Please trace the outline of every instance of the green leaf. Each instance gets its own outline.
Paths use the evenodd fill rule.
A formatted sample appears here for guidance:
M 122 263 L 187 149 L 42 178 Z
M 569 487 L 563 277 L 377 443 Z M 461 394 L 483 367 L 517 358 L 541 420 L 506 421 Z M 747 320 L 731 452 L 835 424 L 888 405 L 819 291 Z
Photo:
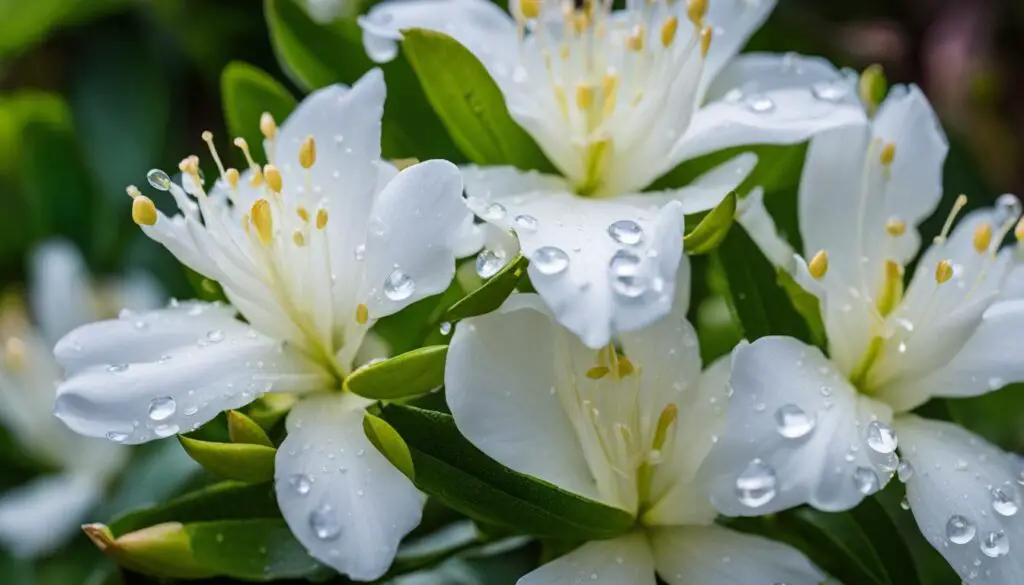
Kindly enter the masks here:
M 34 0 L 27 2 L 20 0 L 0 0 L 0 12 L 3 16 L 0 20 L 0 57 L 9 57 L 24 50 L 46 38 L 58 27 L 64 26 L 94 18 L 121 8 L 128 4 L 127 0 L 92 0 L 88 2 L 69 0 Z
M 228 130 L 232 137 L 242 137 L 252 146 L 262 144 L 263 137 L 259 127 L 260 116 L 267 111 L 281 124 L 297 106 L 297 101 L 287 89 L 265 72 L 258 68 L 243 62 L 233 61 L 226 66 L 221 75 L 221 86 L 224 114 L 226 119 Z
M 737 203 L 737 197 L 735 192 L 730 192 L 718 205 L 704 216 L 696 227 L 683 237 L 684 249 L 688 255 L 698 255 L 708 253 L 716 248 L 725 238 L 734 222 Z
M 245 415 L 237 411 L 232 410 L 227 412 L 226 416 L 229 436 L 232 443 L 239 443 L 261 445 L 266 447 L 273 448 L 274 446 L 264 430 L 252 419 Z
M 280 519 L 254 519 L 250 520 L 234 520 L 186 524 L 183 529 L 188 536 L 195 561 L 201 566 L 215 574 L 246 580 L 266 581 L 280 579 L 298 579 L 323 572 L 324 568 L 308 554 L 304 546 L 298 542 L 285 522 Z
M 784 289 L 777 284 L 777 271 L 746 232 L 740 225 L 734 225 L 715 252 L 725 275 L 728 289 L 727 301 L 734 316 L 743 329 L 744 337 L 751 342 L 767 335 L 787 335 L 806 341 L 810 339 L 808 327 L 794 307 Z
M 456 40 L 442 33 L 421 29 L 403 30 L 402 50 L 418 77 L 428 99 L 460 149 L 472 162 L 482 165 L 512 165 L 525 170 L 534 169 L 554 173 L 554 168 L 532 138 L 511 118 L 500 90 L 483 65 L 469 50 Z
M 895 535 L 908 549 L 913 559 L 919 583 L 930 585 L 961 585 L 962 581 L 953 569 L 921 533 L 912 512 L 903 509 L 900 503 L 905 496 L 905 486 L 900 482 L 890 481 L 886 488 L 874 496 L 876 502 L 888 517 Z
M 849 513 L 827 513 L 804 507 L 781 515 L 779 521 L 790 530 L 798 534 L 810 544 L 810 550 L 805 550 L 809 557 L 824 570 L 844 583 L 855 583 L 859 585 L 910 585 L 914 582 L 894 583 L 890 581 L 881 559 L 868 537 Z
M 488 313 L 497 309 L 508 297 L 513 292 L 525 273 L 528 266 L 528 260 L 519 252 L 509 263 L 477 289 L 473 291 L 450 307 L 443 318 L 448 322 L 453 322 L 463 319 Z
M 363 424 L 365 433 L 368 438 L 383 455 L 398 469 L 405 475 L 411 479 L 415 479 L 415 469 L 409 449 L 404 440 L 392 426 L 382 419 L 370 413 L 366 413 Z
M 409 447 L 416 473 L 415 482 L 419 488 L 451 507 L 478 521 L 542 537 L 589 540 L 611 538 L 627 532 L 635 523 L 634 517 L 626 511 L 587 499 L 507 468 L 486 456 L 460 435 L 450 415 L 390 403 L 382 409 L 381 417 L 396 429 Z
M 275 393 L 266 395 L 260 399 L 255 401 L 246 407 L 246 414 L 264 429 L 272 429 L 290 410 L 298 400 L 297 396 L 293 394 L 277 394 Z
M 444 367 L 448 348 L 445 344 L 420 348 L 385 360 L 360 367 L 344 380 L 344 388 L 357 395 L 377 400 L 390 400 L 423 394 L 436 390 L 444 383 Z
M 134 511 L 120 517 L 111 522 L 110 528 L 115 536 L 138 530 L 145 527 L 168 522 L 192 522 L 235 519 L 268 518 L 281 518 L 277 505 L 273 485 L 269 483 L 261 484 L 252 484 L 227 481 L 218 483 L 151 507 Z
M 98 549 L 124 567 L 134 571 L 155 576 L 186 579 L 195 579 L 213 576 L 217 573 L 199 564 L 193 555 L 188 536 L 182 524 L 175 522 L 169 522 L 147 527 L 115 538 L 109 528 L 101 524 L 91 524 L 83 526 L 83 530 Z
M 909 584 L 920 583 L 911 552 L 906 542 L 878 500 L 874 497 L 866 498 L 855 508 L 850 513 L 876 551 L 892 584 Z
M 251 483 L 260 483 L 268 481 L 273 478 L 276 449 L 258 444 L 232 443 L 218 443 L 198 440 L 179 435 L 179 440 L 187 453 L 197 462 L 210 472 L 223 478 Z
M 826 348 L 826 332 L 822 318 L 819 299 L 799 285 L 789 273 L 779 269 L 777 273 L 777 281 L 786 293 L 792 303 L 794 308 L 808 326 L 810 336 L 816 346 Z

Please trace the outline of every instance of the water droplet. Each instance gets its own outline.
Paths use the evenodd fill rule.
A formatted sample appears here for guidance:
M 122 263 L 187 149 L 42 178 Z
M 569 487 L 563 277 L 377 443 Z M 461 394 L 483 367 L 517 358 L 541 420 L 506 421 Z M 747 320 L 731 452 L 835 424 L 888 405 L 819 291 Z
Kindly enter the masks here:
M 811 89 L 812 95 L 816 98 L 823 101 L 834 103 L 842 100 L 849 95 L 850 89 L 846 82 L 842 80 L 834 80 L 830 81 L 820 82 L 813 85 Z
M 990 377 L 987 381 L 989 389 L 994 391 L 1000 389 L 1007 384 L 1005 382 L 1002 378 L 996 377 Z
M 450 334 L 452 329 L 452 324 L 446 321 L 440 324 L 439 330 L 442 335 L 446 336 Z
M 906 496 L 905 496 L 900 500 L 900 505 L 901 509 L 905 510 L 910 510 L 910 505 L 908 500 Z
M 534 251 L 530 259 L 532 263 L 538 271 L 545 275 L 555 275 L 563 272 L 569 267 L 569 258 L 565 251 L 557 247 L 551 246 L 544 246 Z
M 354 249 L 353 254 L 356 261 L 362 261 L 365 257 L 365 244 L 358 244 Z
M 147 174 L 147 180 L 152 187 L 161 191 L 168 191 L 170 187 L 171 183 L 169 176 L 163 170 L 157 169 L 152 169 Z
M 293 474 L 287 480 L 289 485 L 298 495 L 303 496 L 307 495 L 310 491 L 312 487 L 312 483 L 309 477 L 304 474 Z
M 162 438 L 169 437 L 178 433 L 180 429 L 178 425 L 174 424 L 163 424 L 165 425 L 160 425 L 154 428 L 154 433 L 157 437 Z
M 207 340 L 212 343 L 218 343 L 224 340 L 225 336 L 224 331 L 217 329 L 208 332 L 206 336 Z
M 914 468 L 909 461 L 904 460 L 899 463 L 897 470 L 897 475 L 900 482 L 905 483 L 913 476 L 914 472 Z
M 751 508 L 756 508 L 764 505 L 771 501 L 776 495 L 777 480 L 775 470 L 768 464 L 759 458 L 755 458 L 747 466 L 741 474 L 737 477 L 735 485 L 735 493 L 741 504 Z
M 117 443 L 123 443 L 129 437 L 128 433 L 119 432 L 115 431 L 111 431 L 106 434 L 106 438 L 111 441 Z
M 475 265 L 477 274 L 482 278 L 489 278 L 498 273 L 505 264 L 506 255 L 503 250 L 491 250 L 486 248 L 477 255 Z
M 490 220 L 500 220 L 506 216 L 506 209 L 501 203 L 492 203 L 484 210 L 484 218 Z
M 723 101 L 727 103 L 734 104 L 739 103 L 743 99 L 744 95 L 742 90 L 738 88 L 733 88 L 728 91 L 723 97 Z
M 614 222 L 608 226 L 607 231 L 611 238 L 618 243 L 628 245 L 635 245 L 640 243 L 643 238 L 643 229 L 637 222 L 630 220 L 620 220 Z
M 634 299 L 643 295 L 648 289 L 648 279 L 641 274 L 641 258 L 635 254 L 626 250 L 619 250 L 612 257 L 609 264 L 609 269 L 612 279 L 612 288 L 618 295 L 630 299 Z
M 533 232 L 537 230 L 538 226 L 538 220 L 533 216 L 526 214 L 516 215 L 514 219 L 515 227 L 520 231 Z
M 755 95 L 748 96 L 745 101 L 747 108 L 756 113 L 767 113 L 773 111 L 775 108 L 775 104 L 773 100 L 767 96 L 762 94 L 753 94 Z
M 801 408 L 793 404 L 782 405 L 774 414 L 778 433 L 786 438 L 794 439 L 803 437 L 810 433 L 815 428 L 816 422 L 816 418 L 808 414 Z
M 168 396 L 154 398 L 150 403 L 148 409 L 149 418 L 154 421 L 162 421 L 168 418 L 174 414 L 177 406 L 175 400 Z
M 947 520 L 946 529 L 946 534 L 949 540 L 955 544 L 967 544 L 973 539 L 976 533 L 976 527 L 972 522 L 963 516 L 958 515 L 954 515 Z
M 412 295 L 415 289 L 415 281 L 407 274 L 397 267 L 389 275 L 385 281 L 383 288 L 384 293 L 387 298 L 393 301 L 399 301 L 407 299 Z
M 111 373 L 119 373 L 127 371 L 129 368 L 129 364 L 112 364 L 107 367 L 106 370 Z
M 1013 194 L 1006 193 L 998 197 L 995 206 L 995 227 L 999 227 L 1011 222 L 1015 221 L 1020 217 L 1022 210 L 1022 205 L 1020 200 Z
M 199 407 L 197 406 L 191 406 L 189 407 L 188 407 L 183 410 L 183 414 L 186 416 L 193 416 L 198 413 Z
M 313 510 L 308 517 L 309 525 L 317 538 L 321 540 L 336 540 L 340 535 L 341 529 L 333 510 L 330 505 L 325 504 Z
M 869 495 L 878 491 L 880 484 L 878 477 L 874 470 L 866 467 L 859 467 L 855 469 L 852 477 L 855 488 L 862 494 Z
M 1015 491 L 1012 485 L 1007 484 L 1006 489 L 993 487 L 991 491 L 992 501 L 992 507 L 995 512 L 1006 517 L 1014 516 L 1018 511 L 1018 506 L 1013 495 Z
M 891 453 L 896 450 L 898 443 L 896 435 L 890 426 L 881 421 L 875 420 L 870 423 L 867 428 L 867 443 L 870 448 L 878 453 L 885 454 Z
M 996 558 L 1004 556 L 1009 553 L 1010 544 L 1008 536 L 1002 531 L 991 531 L 980 541 L 980 549 L 982 553 L 991 558 Z

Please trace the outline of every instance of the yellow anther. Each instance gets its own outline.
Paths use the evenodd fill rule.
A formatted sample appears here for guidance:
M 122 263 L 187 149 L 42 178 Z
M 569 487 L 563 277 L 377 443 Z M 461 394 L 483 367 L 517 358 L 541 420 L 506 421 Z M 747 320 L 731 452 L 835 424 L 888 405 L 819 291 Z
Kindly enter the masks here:
M 292 236 L 293 241 L 297 246 L 301 247 L 305 246 L 306 240 L 305 242 L 305 237 L 302 231 L 296 228 L 293 233 L 293 238 Z
M 888 142 L 883 148 L 880 155 L 880 161 L 883 166 L 890 167 L 892 164 L 896 155 L 896 145 L 892 142 Z
M 903 284 L 903 277 L 904 271 L 902 266 L 898 263 L 892 260 L 887 260 L 885 266 L 885 278 L 882 284 L 881 290 L 876 300 L 876 306 L 879 312 L 883 317 L 886 316 L 902 301 L 904 289 Z
M 366 324 L 369 319 L 369 312 L 367 304 L 360 303 L 356 308 L 356 319 L 357 323 L 361 324 Z
M 635 368 L 631 361 L 625 356 L 619 355 L 616 360 L 617 365 L 616 369 L 617 373 L 617 378 L 621 379 L 635 372 Z
M 636 25 L 632 33 L 627 37 L 626 42 L 627 49 L 636 52 L 642 51 L 644 47 L 645 31 L 643 25 Z
M 988 251 L 990 245 L 992 240 L 992 226 L 987 222 L 983 222 L 976 227 L 973 234 L 972 242 L 973 246 L 978 253 L 983 254 Z
M 573 16 L 572 21 L 574 29 L 577 34 L 581 34 L 589 28 L 590 24 L 590 19 L 586 12 L 580 11 L 576 11 Z
M 953 275 L 953 269 L 948 260 L 940 260 L 936 266 L 935 275 L 935 279 L 938 284 L 946 283 Z
M 519 5 L 522 16 L 527 19 L 536 19 L 540 13 L 542 5 L 541 0 L 520 0 Z
M 674 15 L 667 18 L 661 27 L 660 36 L 663 47 L 668 47 L 674 40 L 678 27 L 678 18 Z
M 812 258 L 808 266 L 810 274 L 815 280 L 819 280 L 823 278 L 827 272 L 828 266 L 828 253 L 824 250 L 819 250 Z
M 27 350 L 23 341 L 17 337 L 11 337 L 6 340 L 4 358 L 4 368 L 9 371 L 14 372 L 24 369 L 26 361 Z
M 273 219 L 271 207 L 269 201 L 263 198 L 258 198 L 252 205 L 250 211 L 251 224 L 256 228 L 259 240 L 265 245 L 271 243 L 273 236 Z
M 906 223 L 902 220 L 896 217 L 892 217 L 886 222 L 885 229 L 888 234 L 893 237 L 898 237 L 904 234 L 906 230 Z
M 326 209 L 322 208 L 317 210 L 316 217 L 316 229 L 324 229 L 327 224 L 328 220 L 328 213 Z
M 967 199 L 966 195 L 962 194 L 957 197 L 949 214 L 939 235 L 934 238 L 934 243 L 940 243 L 945 241 L 957 215 L 962 208 L 967 204 Z
M 687 15 L 691 22 L 696 26 L 702 26 L 704 18 L 707 12 L 708 6 L 707 0 L 687 0 Z
M 152 200 L 141 194 L 133 198 L 131 214 L 136 224 L 141 225 L 152 226 L 157 222 L 158 216 L 156 208 Z
M 1018 242 L 1024 241 L 1024 216 L 1018 222 L 1014 230 L 1014 235 Z
M 615 74 L 610 73 L 605 75 L 602 81 L 603 116 L 607 116 L 611 114 L 615 107 L 619 77 Z
M 237 188 L 238 183 L 240 178 L 240 174 L 238 170 L 234 168 L 228 168 L 225 172 L 225 178 L 228 184 L 232 189 Z
M 272 164 L 264 165 L 263 174 L 269 188 L 276 193 L 281 193 L 283 186 L 283 180 L 279 170 Z
M 259 125 L 261 132 L 267 140 L 273 140 L 276 135 L 277 129 L 277 125 L 272 115 L 268 111 L 261 114 Z
M 701 53 L 702 57 L 706 57 L 710 48 L 713 36 L 713 31 L 711 27 L 705 26 L 700 32 L 700 37 Z
M 583 110 L 588 110 L 593 105 L 594 97 L 594 89 L 592 85 L 588 84 L 579 84 L 576 88 L 576 103 L 579 108 Z
M 310 215 L 308 211 L 305 207 L 300 205 L 296 207 L 296 212 L 302 221 L 308 223 L 310 219 Z
M 258 167 L 253 169 L 249 182 L 250 186 L 257 187 L 262 184 L 264 178 L 263 173 Z
M 314 138 L 311 134 L 305 138 L 300 146 L 299 155 L 299 161 L 301 166 L 306 169 L 312 168 L 316 161 L 316 146 Z
M 669 403 L 662 411 L 659 417 L 652 446 L 656 450 L 662 449 L 668 436 L 668 432 L 671 427 L 676 421 L 678 417 L 678 409 L 675 404 Z
M 593 380 L 599 380 L 608 375 L 610 371 L 608 367 L 600 365 L 590 368 L 586 373 L 586 377 Z

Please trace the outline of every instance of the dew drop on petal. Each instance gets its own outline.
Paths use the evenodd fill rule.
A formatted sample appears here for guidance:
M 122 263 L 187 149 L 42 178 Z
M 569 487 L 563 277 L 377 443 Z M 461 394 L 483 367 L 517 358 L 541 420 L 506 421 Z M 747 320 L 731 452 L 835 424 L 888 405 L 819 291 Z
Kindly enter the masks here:
M 126 433 L 114 431 L 109 431 L 111 432 L 106 433 L 106 438 L 111 441 L 115 443 L 122 443 L 130 436 Z
M 852 478 L 855 488 L 861 493 L 865 495 L 869 495 L 878 491 L 880 487 L 880 482 L 878 476 L 874 470 L 866 467 L 857 467 L 854 471 Z
M 812 95 L 819 100 L 832 103 L 838 102 L 844 99 L 850 92 L 849 86 L 842 80 L 834 80 L 830 81 L 825 81 L 813 84 L 811 89 Z
M 635 245 L 640 243 L 643 238 L 643 229 L 637 222 L 630 220 L 620 220 L 614 222 L 608 226 L 607 231 L 610 237 L 615 241 L 621 244 L 630 245 Z
M 641 266 L 642 262 L 639 256 L 626 250 L 619 250 L 612 257 L 609 264 L 609 270 L 612 280 L 612 288 L 619 296 L 629 299 L 634 299 L 643 295 L 648 289 L 648 279 L 641 274 Z
M 954 515 L 949 518 L 946 525 L 946 534 L 951 543 L 958 544 L 967 544 L 973 539 L 976 533 L 976 527 L 972 522 L 963 516 L 959 515 Z
M 212 343 L 218 343 L 224 340 L 225 336 L 224 332 L 219 329 L 215 329 L 208 332 L 206 336 L 207 340 Z
M 501 203 L 492 203 L 484 210 L 484 218 L 490 220 L 500 220 L 504 218 L 506 214 L 506 209 Z
M 747 466 L 741 474 L 737 477 L 735 485 L 735 494 L 742 505 L 752 508 L 756 508 L 765 505 L 775 498 L 776 494 L 777 479 L 775 470 L 768 464 L 759 458 L 755 458 Z
M 409 298 L 413 293 L 415 289 L 415 282 L 410 276 L 400 269 L 396 267 L 389 275 L 386 279 L 383 288 L 384 293 L 387 298 L 393 301 L 401 301 Z
M 292 490 L 300 496 L 304 496 L 308 494 L 312 487 L 312 483 L 309 477 L 304 474 L 294 474 L 289 477 L 287 481 Z
M 365 244 L 358 244 L 354 249 L 353 254 L 356 261 L 362 261 L 365 257 Z
M 112 364 L 107 367 L 106 370 L 111 373 L 121 373 L 126 371 L 130 368 L 128 364 Z
M 1018 506 L 1012 494 L 1014 493 L 1012 486 L 1007 486 L 1007 489 L 994 487 L 991 491 L 992 503 L 992 507 L 995 512 L 1002 516 L 1008 517 L 1013 516 L 1018 512 Z
M 1010 545 L 1008 536 L 1002 531 L 992 531 L 985 535 L 980 542 L 980 549 L 983 554 L 991 558 L 998 558 L 1004 556 L 1009 553 Z
M 327 541 L 337 539 L 340 535 L 341 531 L 341 527 L 331 506 L 325 504 L 314 509 L 309 515 L 308 521 L 311 529 L 316 537 L 321 540 Z
M 147 180 L 152 187 L 161 191 L 169 191 L 171 182 L 167 173 L 159 169 L 152 169 L 147 174 Z
M 476 257 L 475 266 L 477 274 L 482 278 L 489 278 L 498 273 L 505 264 L 506 255 L 503 250 L 492 250 L 484 248 Z
M 552 246 L 544 246 L 534 251 L 530 259 L 532 264 L 541 273 L 545 275 L 555 275 L 563 272 L 569 267 L 569 258 L 565 251 L 560 248 Z
M 798 406 L 791 404 L 786 404 L 777 409 L 774 416 L 777 430 L 782 437 L 793 439 L 800 438 L 805 436 L 815 429 L 816 421 L 814 416 L 808 414 Z
M 756 113 L 769 113 L 775 109 L 775 104 L 773 100 L 767 96 L 762 94 L 754 94 L 747 97 L 745 101 L 747 108 Z
M 905 483 L 914 475 L 914 469 L 910 462 L 902 459 L 897 467 L 897 475 L 900 482 Z
M 881 421 L 875 420 L 868 425 L 866 438 L 868 446 L 877 453 L 886 454 L 894 452 L 898 444 L 896 434 L 890 426 Z
M 170 417 L 175 413 L 177 405 L 175 400 L 170 396 L 154 398 L 149 404 L 148 411 L 149 418 L 154 421 L 162 421 Z
M 520 231 L 533 232 L 537 230 L 538 226 L 538 220 L 533 216 L 526 214 L 519 214 L 514 219 L 515 228 Z
M 165 438 L 177 434 L 180 430 L 179 426 L 175 424 L 163 424 L 165 425 L 160 425 L 154 428 L 154 433 L 157 437 L 161 438 Z

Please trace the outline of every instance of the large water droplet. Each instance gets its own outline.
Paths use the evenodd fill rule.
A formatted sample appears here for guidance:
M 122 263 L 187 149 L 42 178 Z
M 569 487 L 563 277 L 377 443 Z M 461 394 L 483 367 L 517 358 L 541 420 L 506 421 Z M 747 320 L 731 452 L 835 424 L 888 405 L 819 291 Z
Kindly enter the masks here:
M 995 227 L 999 227 L 1008 223 L 1015 221 L 1021 216 L 1022 208 L 1021 201 L 1013 194 L 1006 193 L 998 197 L 995 206 Z
M 641 274 L 642 259 L 632 252 L 625 250 L 619 250 L 612 257 L 609 264 L 609 270 L 612 280 L 612 288 L 618 295 L 630 299 L 634 299 L 643 295 L 648 290 L 648 279 Z
M 147 174 L 147 180 L 152 187 L 161 191 L 168 191 L 170 187 L 171 183 L 169 176 L 163 170 L 157 169 L 152 169 Z
M 816 83 L 812 86 L 811 91 L 813 96 L 820 100 L 832 103 L 839 102 L 849 95 L 850 89 L 846 82 L 842 80 L 834 80 Z
M 156 421 L 162 421 L 168 418 L 174 414 L 177 406 L 175 400 L 171 397 L 165 396 L 152 399 L 148 408 L 148 415 L 151 420 Z
M 616 242 L 627 245 L 635 245 L 640 243 L 643 238 L 643 229 L 637 222 L 630 220 L 620 220 L 614 222 L 608 226 L 607 231 L 611 238 Z
M 886 454 L 894 452 L 898 445 L 896 434 L 889 425 L 881 421 L 875 420 L 868 425 L 866 438 L 868 446 L 873 450 L 882 454 Z
M 331 506 L 326 504 L 315 508 L 309 515 L 309 525 L 317 538 L 321 540 L 336 540 L 340 535 L 341 531 L 341 527 Z
M 484 218 L 490 220 L 500 220 L 506 216 L 506 209 L 501 203 L 492 203 L 484 210 Z
M 514 223 L 517 230 L 528 232 L 533 232 L 537 230 L 539 223 L 535 217 L 525 214 L 515 216 Z
M 741 474 L 737 477 L 735 485 L 735 493 L 741 504 L 751 508 L 757 508 L 770 502 L 776 495 L 777 476 L 774 469 L 768 464 L 759 458 L 755 458 L 747 466 Z
M 910 462 L 905 460 L 901 460 L 897 468 L 897 475 L 900 482 L 905 483 L 912 477 L 914 473 L 914 469 Z
M 794 439 L 806 436 L 815 428 L 816 422 L 815 417 L 806 413 L 803 409 L 793 404 L 786 404 L 777 409 L 774 416 L 778 433 L 786 438 Z
M 1002 531 L 992 531 L 985 535 L 980 544 L 980 549 L 982 553 L 991 558 L 996 558 L 1004 556 L 1009 553 L 1010 545 L 1008 536 Z
M 534 251 L 530 258 L 531 262 L 537 269 L 541 273 L 547 275 L 555 275 L 563 272 L 569 267 L 569 258 L 565 251 L 557 247 L 551 246 L 544 246 Z
M 976 527 L 972 522 L 963 516 L 958 515 L 954 515 L 947 520 L 946 529 L 946 534 L 951 543 L 958 544 L 967 544 L 973 539 L 976 533 Z
M 393 301 L 400 301 L 409 298 L 413 293 L 415 289 L 415 281 L 407 274 L 397 267 L 389 275 L 386 279 L 383 288 L 384 293 L 387 298 Z
M 482 278 L 489 278 L 499 272 L 505 264 L 506 255 L 503 250 L 492 250 L 484 248 L 477 256 L 475 264 L 477 274 Z
M 1000 515 L 1008 517 L 1013 516 L 1018 512 L 1018 506 L 1015 500 L 1014 493 L 1015 491 L 1012 485 L 1008 485 L 1004 488 L 992 488 L 991 493 L 993 510 Z
M 854 472 L 852 477 L 855 488 L 862 494 L 869 495 L 877 492 L 880 486 L 880 482 L 877 474 L 872 469 L 865 467 L 857 467 Z
M 292 490 L 300 496 L 304 496 L 308 494 L 312 487 L 312 481 L 306 474 L 294 474 L 289 477 L 287 481 Z
M 775 104 L 773 100 L 764 94 L 754 94 L 747 97 L 745 101 L 747 108 L 756 113 L 769 113 L 775 109 Z

